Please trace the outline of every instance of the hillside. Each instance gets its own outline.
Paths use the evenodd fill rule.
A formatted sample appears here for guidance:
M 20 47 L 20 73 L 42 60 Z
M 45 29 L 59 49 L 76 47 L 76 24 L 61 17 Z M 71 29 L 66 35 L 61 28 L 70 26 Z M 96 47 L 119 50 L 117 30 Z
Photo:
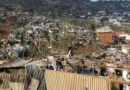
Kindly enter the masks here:
M 54 15 L 60 16 L 72 14 L 70 15 L 76 15 L 74 16 L 81 14 L 81 15 L 83 14 L 87 14 L 89 12 L 95 13 L 100 10 L 106 10 L 108 12 L 112 12 L 117 11 L 121 12 L 126 11 L 130 11 L 130 2 L 113 1 L 109 2 L 91 2 L 87 0 L 0 0 L 0 7 L 5 8 L 9 10 L 20 8 L 24 9 L 22 10 L 31 11 L 47 12 L 51 11 Z

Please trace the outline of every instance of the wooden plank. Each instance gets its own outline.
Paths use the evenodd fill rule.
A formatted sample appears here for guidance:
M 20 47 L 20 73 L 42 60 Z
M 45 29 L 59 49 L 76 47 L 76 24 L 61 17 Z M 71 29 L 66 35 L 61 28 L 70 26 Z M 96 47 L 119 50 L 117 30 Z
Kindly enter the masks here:
M 29 89 L 27 90 L 37 90 L 37 89 L 39 85 L 39 81 L 36 79 L 32 78 L 31 82 L 29 86 Z
M 27 63 L 31 62 L 31 60 L 14 60 L 13 62 L 1 64 L 0 67 L 1 68 L 12 68 L 15 67 L 13 68 L 20 67 L 24 67 L 24 65 L 29 64 Z
M 130 85 L 130 81 L 119 80 L 115 79 L 109 79 L 111 82 L 116 83 L 122 84 L 126 84 Z

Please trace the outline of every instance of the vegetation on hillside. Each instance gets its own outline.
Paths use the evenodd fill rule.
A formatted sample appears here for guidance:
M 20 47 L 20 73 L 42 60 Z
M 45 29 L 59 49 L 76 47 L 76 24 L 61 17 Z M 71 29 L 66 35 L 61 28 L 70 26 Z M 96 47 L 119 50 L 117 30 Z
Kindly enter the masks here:
M 0 0 L 0 7 L 4 8 L 8 10 L 15 10 L 19 11 L 22 10 L 26 11 L 30 11 L 34 12 L 37 11 L 41 13 L 44 12 L 48 12 L 46 13 L 50 12 L 52 13 L 54 17 L 59 16 L 64 16 L 75 17 L 79 17 L 81 15 L 86 15 L 89 13 L 87 12 L 92 12 L 93 14 L 101 10 L 104 10 L 110 13 L 116 11 L 121 12 L 125 11 L 129 11 L 130 9 L 130 2 L 113 1 L 114 2 L 92 2 L 85 0 L 80 1 L 82 0 Z

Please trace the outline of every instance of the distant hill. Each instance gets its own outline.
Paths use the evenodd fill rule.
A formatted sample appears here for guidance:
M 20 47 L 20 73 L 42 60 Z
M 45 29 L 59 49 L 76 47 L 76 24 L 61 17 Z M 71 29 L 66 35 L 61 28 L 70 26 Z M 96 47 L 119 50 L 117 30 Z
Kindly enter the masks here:
M 85 14 L 85 15 L 89 12 L 96 13 L 97 11 L 104 10 L 108 12 L 108 13 L 116 11 L 121 12 L 126 11 L 130 11 L 130 2 L 124 1 L 125 2 L 120 1 L 116 1 L 102 2 L 91 2 L 87 0 L 0 0 L 0 7 L 5 8 L 8 10 L 21 9 L 28 11 L 32 11 L 47 12 L 52 12 L 53 15 L 61 16 L 66 15 L 70 15 L 70 14 L 75 16 L 77 15 L 81 15 Z

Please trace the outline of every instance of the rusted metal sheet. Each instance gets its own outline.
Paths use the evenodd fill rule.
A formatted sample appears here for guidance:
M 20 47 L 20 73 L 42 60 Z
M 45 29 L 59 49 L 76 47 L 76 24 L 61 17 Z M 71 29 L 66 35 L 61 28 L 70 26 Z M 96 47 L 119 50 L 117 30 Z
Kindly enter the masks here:
M 3 89 L 7 90 L 5 89 L 9 90 L 7 89 L 14 90 L 24 90 L 25 75 L 26 74 L 22 72 L 24 71 L 18 70 L 16 71 L 11 72 L 13 73 L 1 72 L 0 75 L 0 90 L 5 90 Z
M 55 71 L 46 70 L 45 73 L 45 77 L 47 88 L 47 90 L 110 90 L 110 84 L 111 82 L 109 80 L 102 78 L 90 76 L 84 75 L 80 75 L 71 73 L 67 73 Z
M 6 73 L 0 73 L 0 82 L 1 80 L 0 87 L 2 89 L 7 89 L 11 86 L 9 84 L 10 82 L 10 75 Z
M 10 89 L 13 90 L 24 90 L 24 84 L 20 82 L 11 82 L 10 85 Z

